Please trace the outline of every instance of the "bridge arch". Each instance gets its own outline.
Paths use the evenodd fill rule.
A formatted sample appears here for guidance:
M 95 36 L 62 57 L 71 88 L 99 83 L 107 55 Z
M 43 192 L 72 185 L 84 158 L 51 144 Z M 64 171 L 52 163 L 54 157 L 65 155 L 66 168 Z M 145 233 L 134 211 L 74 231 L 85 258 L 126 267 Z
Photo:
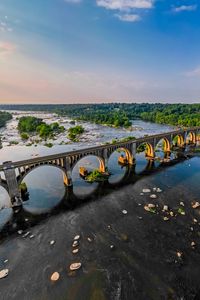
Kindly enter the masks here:
M 130 150 L 125 147 L 119 147 L 117 148 L 112 152 L 110 156 L 116 152 L 118 152 L 122 154 L 120 155 L 124 155 L 121 153 L 124 153 L 126 162 L 128 163 L 126 164 L 132 165 L 134 161 L 134 159 L 130 151 Z
M 145 157 L 148 158 L 154 158 L 155 156 L 154 148 L 151 143 L 147 142 L 143 142 L 138 145 L 137 146 L 136 152 L 138 153 L 145 152 Z
M 7 186 L 3 184 L 1 184 L 0 187 L 0 211 L 3 208 L 8 208 L 12 206 L 12 203 L 11 203 L 9 194 Z
M 172 141 L 174 146 L 183 147 L 185 143 L 184 136 L 182 134 L 178 134 L 173 137 L 173 141 Z
M 196 142 L 196 136 L 195 132 L 191 131 L 190 131 L 186 133 L 186 138 L 185 136 L 186 142 L 186 144 L 195 144 Z
M 80 166 L 78 167 L 82 166 L 80 164 L 82 160 L 84 165 L 84 160 L 88 159 L 86 158 L 91 158 L 91 157 L 96 159 L 98 162 L 98 170 L 103 173 L 106 171 L 105 164 L 105 162 L 103 158 L 94 154 L 89 154 L 87 155 L 86 155 L 82 157 L 81 157 L 73 164 L 71 172 L 72 171 L 73 173 L 73 170 L 77 167 L 75 166 Z
M 47 166 L 60 169 L 63 173 L 63 183 L 66 185 L 70 185 L 70 179 L 67 174 L 66 170 L 61 166 L 51 162 L 49 162 L 45 164 L 40 164 L 32 166 L 29 166 L 25 167 L 23 171 L 21 173 L 19 169 L 18 170 L 19 175 L 17 177 L 18 186 L 22 183 L 25 177 L 33 171 L 39 168 L 41 168 Z
M 161 143 L 162 151 L 165 152 L 169 152 L 171 151 L 171 147 L 170 142 L 167 138 L 163 137 L 165 138 L 161 138 L 157 143 L 155 149 L 158 149 Z

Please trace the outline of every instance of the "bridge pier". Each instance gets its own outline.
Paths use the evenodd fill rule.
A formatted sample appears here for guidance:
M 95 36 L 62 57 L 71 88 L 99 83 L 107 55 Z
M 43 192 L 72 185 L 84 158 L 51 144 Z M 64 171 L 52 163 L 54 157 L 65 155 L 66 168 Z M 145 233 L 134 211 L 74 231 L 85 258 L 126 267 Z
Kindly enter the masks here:
M 17 206 L 21 206 L 22 204 L 21 192 L 20 191 L 18 185 L 15 171 L 15 167 L 13 166 L 11 161 L 7 162 L 4 162 L 3 165 L 3 169 L 8 188 L 8 191 L 12 205 L 13 207 Z

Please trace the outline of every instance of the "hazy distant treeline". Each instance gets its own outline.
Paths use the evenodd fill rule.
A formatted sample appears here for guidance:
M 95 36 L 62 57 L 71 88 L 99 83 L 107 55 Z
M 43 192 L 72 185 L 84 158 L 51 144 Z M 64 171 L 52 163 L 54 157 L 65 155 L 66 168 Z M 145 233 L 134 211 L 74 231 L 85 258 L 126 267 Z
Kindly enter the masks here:
M 1 105 L 0 108 L 2 109 L 42 111 L 55 112 L 63 116 L 67 116 L 74 119 L 89 121 L 94 123 L 112 125 L 116 127 L 120 126 L 125 127 L 131 126 L 130 120 L 138 118 L 148 121 L 164 124 L 183 126 L 200 126 L 200 104 L 165 104 L 157 103 L 153 104 L 145 103 L 106 103 L 104 104 L 81 104 L 39 105 Z

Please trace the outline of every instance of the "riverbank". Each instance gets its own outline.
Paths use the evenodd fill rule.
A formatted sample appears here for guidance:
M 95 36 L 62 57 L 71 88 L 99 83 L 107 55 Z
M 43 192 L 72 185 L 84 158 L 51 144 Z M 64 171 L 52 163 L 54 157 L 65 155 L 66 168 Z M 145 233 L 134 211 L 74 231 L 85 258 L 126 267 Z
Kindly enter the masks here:
M 192 158 L 174 166 L 167 168 L 156 174 L 146 177 L 135 183 L 118 189 L 105 196 L 95 197 L 95 201 L 84 204 L 71 211 L 62 212 L 29 229 L 30 233 L 26 238 L 16 233 L 3 241 L 0 248 L 0 267 L 9 269 L 8 277 L 0 281 L 1 299 L 44 299 L 94 300 L 127 299 L 145 300 L 166 299 L 198 299 L 199 292 L 200 228 L 200 208 L 192 209 L 191 201 L 199 201 L 199 187 L 200 163 L 199 158 Z M 156 186 L 163 191 L 157 194 L 157 199 L 151 199 L 148 193 L 140 194 L 145 189 L 152 189 Z M 80 235 L 79 250 L 78 254 L 72 254 L 72 242 L 76 234 Z M 161 210 L 165 204 L 175 213 L 168 221 L 163 221 L 166 214 Z M 158 215 L 145 211 L 144 207 L 148 203 L 156 204 Z M 82 262 L 82 268 L 75 272 L 69 272 L 69 265 L 73 262 Z M 56 271 L 60 273 L 60 279 L 56 282 L 51 282 L 50 275 Z M 181 206 L 185 210 L 185 215 L 176 213 Z M 51 240 L 55 240 L 55 244 L 49 245 Z M 190 246 L 194 240 L 195 247 Z M 183 201 L 184 207 L 179 203 Z M 34 237 L 30 239 L 30 235 L 34 235 Z

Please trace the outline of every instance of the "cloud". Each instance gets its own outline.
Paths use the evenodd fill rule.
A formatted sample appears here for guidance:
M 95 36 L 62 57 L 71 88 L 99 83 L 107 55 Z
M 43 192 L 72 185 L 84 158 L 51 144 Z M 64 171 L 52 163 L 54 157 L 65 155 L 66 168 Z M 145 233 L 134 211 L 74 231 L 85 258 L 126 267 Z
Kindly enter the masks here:
M 0 18 L 0 32 L 12 32 L 13 30 L 13 28 L 9 25 L 7 21 L 8 17 L 6 15 L 2 21 Z
M 115 14 L 115 15 L 119 20 L 129 22 L 136 22 L 141 20 L 141 17 L 137 14 Z
M 198 67 L 194 69 L 185 73 L 184 75 L 187 77 L 200 77 L 200 67 Z
M 134 9 L 149 9 L 153 8 L 154 0 L 98 0 L 96 1 L 98 6 L 103 7 L 107 9 L 113 10 L 128 11 Z
M 174 7 L 172 9 L 173 12 L 177 12 L 178 14 L 178 12 L 189 11 L 195 11 L 197 9 L 197 5 L 180 5 L 182 6 Z
M 15 51 L 16 47 L 16 45 L 9 42 L 0 42 L 0 57 L 2 56 L 6 56 L 11 54 Z
M 102 7 L 108 10 L 116 11 L 117 12 L 115 15 L 119 20 L 127 22 L 133 22 L 140 21 L 141 19 L 141 14 L 142 10 L 152 9 L 156 0 L 96 0 L 96 2 L 97 6 Z

